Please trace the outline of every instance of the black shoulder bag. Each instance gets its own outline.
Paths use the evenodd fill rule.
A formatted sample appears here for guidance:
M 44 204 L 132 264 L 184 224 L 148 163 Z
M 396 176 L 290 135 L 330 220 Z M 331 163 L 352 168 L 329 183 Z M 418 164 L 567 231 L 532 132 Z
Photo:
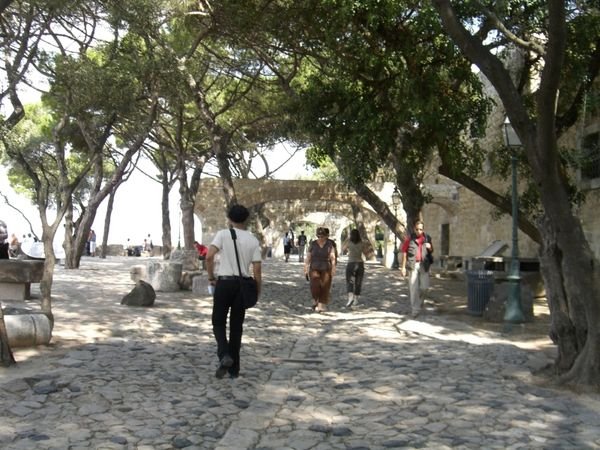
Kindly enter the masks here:
M 236 258 L 240 279 L 240 293 L 244 307 L 247 309 L 255 306 L 258 300 L 258 293 L 257 284 L 255 279 L 251 277 L 245 277 L 242 275 L 238 251 L 236 243 L 236 233 L 233 227 L 230 228 L 231 236 L 233 241 Z
M 430 266 L 433 264 L 434 260 L 432 253 L 433 251 L 433 246 L 430 252 L 430 250 L 426 250 L 426 254 L 424 258 L 423 257 L 423 262 L 425 271 L 429 271 Z M 425 236 L 425 243 L 430 243 L 431 245 L 431 238 L 427 233 Z

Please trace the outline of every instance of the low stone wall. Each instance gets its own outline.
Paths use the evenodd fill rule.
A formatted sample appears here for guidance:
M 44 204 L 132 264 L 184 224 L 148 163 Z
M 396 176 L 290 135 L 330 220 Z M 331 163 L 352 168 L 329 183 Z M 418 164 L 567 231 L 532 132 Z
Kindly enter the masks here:
M 108 244 L 107 247 L 106 256 L 127 256 L 127 252 L 123 247 L 123 245 L 115 244 Z M 140 256 L 151 257 L 155 257 L 162 256 L 162 246 L 154 246 L 151 252 L 141 252 Z M 98 256 L 101 252 L 102 246 L 100 245 L 97 249 L 96 253 Z

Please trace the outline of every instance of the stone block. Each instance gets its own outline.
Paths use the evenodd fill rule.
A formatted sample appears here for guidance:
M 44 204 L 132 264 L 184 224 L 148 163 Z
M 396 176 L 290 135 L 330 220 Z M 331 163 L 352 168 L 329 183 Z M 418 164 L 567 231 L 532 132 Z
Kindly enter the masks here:
M 193 283 L 193 279 L 201 275 L 203 271 L 197 270 L 195 271 L 183 271 L 181 277 L 180 282 L 180 286 L 182 290 L 192 290 Z
M 175 249 L 171 252 L 170 261 L 173 262 L 177 262 L 182 264 L 182 270 L 189 271 L 194 271 L 198 270 L 200 266 L 199 263 L 198 254 L 196 250 Z
M 208 285 L 209 285 L 207 276 L 195 276 L 192 281 L 192 291 L 194 295 L 204 296 L 208 295 Z
M 151 284 L 155 291 L 170 292 L 175 292 L 180 290 L 180 286 L 179 284 L 182 272 L 182 263 L 159 261 L 149 261 L 146 266 L 146 280 Z
M 44 261 L 41 260 L 9 259 L 11 260 L 0 260 L 0 300 L 24 300 L 30 298 L 30 287 L 31 283 L 38 283 L 43 279 Z
M 0 260 L 0 282 L 27 283 L 38 283 L 42 280 L 44 267 L 44 260 L 30 260 L 10 259 L 8 260 Z
M 0 300 L 24 300 L 30 298 L 30 283 L 0 282 Z

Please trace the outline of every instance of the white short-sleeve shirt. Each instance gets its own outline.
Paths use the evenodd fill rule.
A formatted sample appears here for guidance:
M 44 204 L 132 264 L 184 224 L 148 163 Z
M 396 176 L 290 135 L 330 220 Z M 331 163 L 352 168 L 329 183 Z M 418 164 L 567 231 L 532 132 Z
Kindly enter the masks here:
M 224 229 L 217 232 L 211 244 L 219 249 L 219 261 L 216 276 L 231 276 L 239 275 L 233 243 L 231 236 L 230 229 Z M 240 267 L 243 276 L 249 276 L 250 272 L 249 268 L 252 262 L 262 262 L 260 244 L 257 238 L 251 233 L 246 230 L 242 230 L 235 228 L 236 236 L 236 243 L 240 261 Z

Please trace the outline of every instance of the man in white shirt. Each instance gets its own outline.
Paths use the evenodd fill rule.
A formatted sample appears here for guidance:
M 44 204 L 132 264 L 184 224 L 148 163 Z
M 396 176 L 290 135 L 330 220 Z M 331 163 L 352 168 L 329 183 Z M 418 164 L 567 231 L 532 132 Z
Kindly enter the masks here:
M 215 374 L 217 378 L 223 378 L 227 372 L 233 378 L 238 378 L 240 369 L 240 352 L 245 310 L 240 293 L 240 274 L 246 277 L 251 275 L 255 278 L 259 295 L 261 290 L 262 270 L 261 251 L 259 241 L 253 234 L 246 230 L 246 222 L 249 216 L 249 211 L 242 205 L 233 205 L 227 213 L 231 228 L 223 229 L 218 232 L 209 247 L 206 259 L 206 266 L 209 282 L 214 288 L 212 319 L 213 331 L 217 344 L 217 353 L 219 360 L 219 365 Z M 237 262 L 234 243 L 237 247 L 240 262 L 239 271 Z M 216 273 L 215 256 L 219 255 L 218 273 Z M 227 337 L 227 318 L 229 314 L 229 341 Z M 236 237 L 235 243 L 232 238 L 231 229 L 235 231 Z M 248 271 L 252 265 L 252 274 Z

